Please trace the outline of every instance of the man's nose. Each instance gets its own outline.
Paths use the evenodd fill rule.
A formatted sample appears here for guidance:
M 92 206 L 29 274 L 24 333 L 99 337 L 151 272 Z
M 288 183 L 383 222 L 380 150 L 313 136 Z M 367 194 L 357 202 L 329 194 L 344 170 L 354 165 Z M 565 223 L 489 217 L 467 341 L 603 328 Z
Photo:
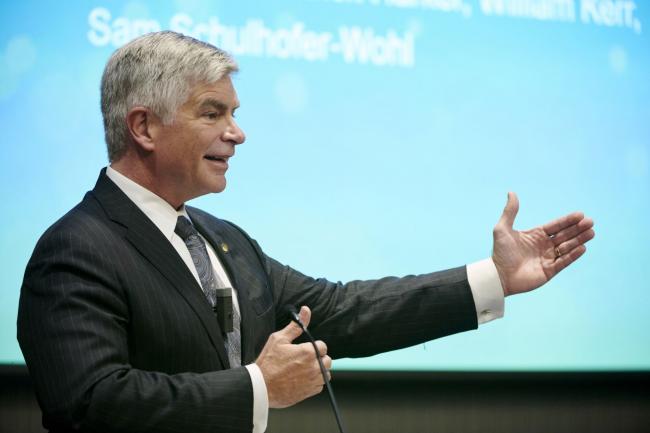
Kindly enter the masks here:
M 233 119 L 230 124 L 226 130 L 224 136 L 225 141 L 229 141 L 236 145 L 241 144 L 245 141 L 246 137 L 244 132 Z

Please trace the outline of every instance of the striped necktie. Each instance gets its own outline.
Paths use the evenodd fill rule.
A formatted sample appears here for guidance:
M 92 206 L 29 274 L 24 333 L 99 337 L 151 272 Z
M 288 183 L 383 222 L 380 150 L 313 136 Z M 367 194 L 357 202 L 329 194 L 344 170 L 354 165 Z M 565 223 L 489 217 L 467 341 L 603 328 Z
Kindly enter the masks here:
M 189 251 L 198 275 L 205 297 L 213 308 L 213 310 L 217 303 L 216 288 L 227 287 L 224 283 L 214 271 L 208 255 L 206 246 L 203 239 L 188 218 L 182 215 L 178 217 L 175 232 L 185 243 Z M 233 307 L 233 331 L 227 334 L 225 344 L 231 367 L 241 366 L 241 347 L 240 316 L 237 308 Z

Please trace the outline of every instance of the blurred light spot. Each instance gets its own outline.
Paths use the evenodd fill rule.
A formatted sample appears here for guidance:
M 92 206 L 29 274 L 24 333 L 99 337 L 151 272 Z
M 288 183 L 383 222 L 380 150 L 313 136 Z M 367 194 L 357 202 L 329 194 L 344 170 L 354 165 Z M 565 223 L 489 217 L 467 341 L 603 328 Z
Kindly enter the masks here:
M 8 99 L 15 91 L 18 84 L 18 80 L 15 75 L 11 74 L 8 67 L 7 67 L 4 55 L 0 56 L 0 101 Z
M 0 53 L 0 100 L 5 100 L 14 94 L 19 85 L 21 79 L 23 75 L 33 68 L 37 58 L 37 51 L 35 46 L 29 37 L 21 35 L 12 37 L 8 42 L 3 52 Z
M 302 112 L 308 104 L 308 89 L 304 79 L 301 75 L 293 73 L 286 73 L 277 79 L 274 90 L 277 101 L 281 109 L 287 113 L 294 114 Z
M 25 73 L 35 64 L 37 56 L 37 52 L 35 47 L 30 38 L 26 36 L 16 36 L 9 40 L 5 53 L 5 61 L 10 73 L 17 76 Z
M 609 64 L 612 71 L 619 75 L 625 73 L 627 66 L 627 53 L 622 47 L 618 46 L 614 46 L 610 48 L 609 55 Z

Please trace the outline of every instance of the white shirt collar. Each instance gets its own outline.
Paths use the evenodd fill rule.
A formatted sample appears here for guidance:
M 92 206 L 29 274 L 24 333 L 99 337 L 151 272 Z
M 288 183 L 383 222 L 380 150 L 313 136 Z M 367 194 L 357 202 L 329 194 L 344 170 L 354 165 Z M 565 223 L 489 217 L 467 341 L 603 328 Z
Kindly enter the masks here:
M 156 226 L 162 232 L 166 239 L 171 240 L 175 234 L 174 231 L 178 216 L 182 215 L 189 218 L 184 205 L 178 211 L 172 207 L 169 203 L 157 195 L 112 168 L 109 165 L 106 169 L 106 176 L 117 185 Z

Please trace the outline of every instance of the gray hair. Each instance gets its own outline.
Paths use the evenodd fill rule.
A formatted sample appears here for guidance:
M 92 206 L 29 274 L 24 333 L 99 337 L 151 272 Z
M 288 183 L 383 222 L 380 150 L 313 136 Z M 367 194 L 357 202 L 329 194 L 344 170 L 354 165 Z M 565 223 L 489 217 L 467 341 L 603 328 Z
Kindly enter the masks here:
M 213 83 L 238 69 L 234 59 L 226 52 L 212 45 L 179 33 L 167 31 L 146 34 L 131 41 L 114 52 L 110 58 L 104 70 L 101 82 L 101 106 L 109 161 L 116 161 L 123 156 L 127 148 L 129 132 L 125 121 L 128 111 L 135 106 L 146 106 L 161 118 L 164 124 L 172 123 L 177 110 L 188 98 L 194 86 L 200 83 Z

